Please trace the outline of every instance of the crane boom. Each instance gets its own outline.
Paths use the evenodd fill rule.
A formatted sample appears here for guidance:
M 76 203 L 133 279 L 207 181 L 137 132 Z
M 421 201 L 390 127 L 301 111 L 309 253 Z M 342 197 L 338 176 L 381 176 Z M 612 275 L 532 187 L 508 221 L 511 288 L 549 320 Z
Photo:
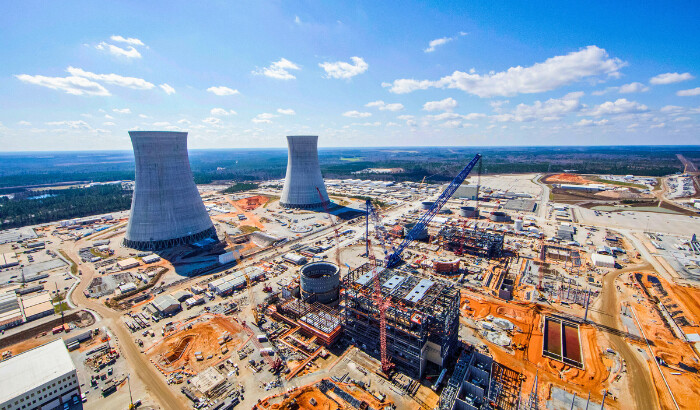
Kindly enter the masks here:
M 387 257 L 386 266 L 388 268 L 394 267 L 401 262 L 401 254 L 405 248 L 409 246 L 419 235 L 424 230 L 428 224 L 452 196 L 481 158 L 481 154 L 476 154 L 475 156 L 451 182 L 438 198 L 430 209 L 424 213 L 416 224 L 406 236 L 403 242 L 396 248 L 392 254 Z

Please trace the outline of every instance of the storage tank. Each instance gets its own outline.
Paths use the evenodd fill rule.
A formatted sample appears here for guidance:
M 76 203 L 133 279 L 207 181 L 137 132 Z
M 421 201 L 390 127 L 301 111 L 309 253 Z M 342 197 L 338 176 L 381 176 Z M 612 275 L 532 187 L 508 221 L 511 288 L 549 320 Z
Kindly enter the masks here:
M 311 299 L 323 304 L 334 306 L 339 303 L 340 275 L 340 270 L 338 266 L 332 263 L 322 261 L 320 262 L 314 262 L 304 265 L 300 270 L 300 275 L 301 297 L 305 300 Z
M 318 136 L 287 136 L 288 146 L 288 161 L 284 185 L 279 204 L 286 208 L 309 209 L 321 208 L 330 204 L 324 181 L 320 169 L 317 147 Z
M 494 222 L 507 222 L 510 220 L 509 216 L 505 213 L 501 211 L 493 211 L 490 215 L 490 220 Z
M 523 220 L 521 219 L 516 219 L 514 223 L 514 227 L 517 232 L 518 230 L 518 232 L 523 230 Z
M 434 204 L 434 202 L 432 201 L 425 201 L 421 203 L 421 208 L 424 210 L 429 210 Z
M 206 238 L 216 239 L 216 232 L 203 203 L 194 181 L 189 162 L 187 147 L 187 132 L 151 131 L 129 131 L 135 158 L 135 183 L 129 219 L 123 245 L 133 249 L 153 251 L 196 242 Z
M 478 218 L 479 216 L 479 212 L 477 208 L 472 206 L 461 206 L 459 209 L 459 213 L 462 217 L 471 218 Z

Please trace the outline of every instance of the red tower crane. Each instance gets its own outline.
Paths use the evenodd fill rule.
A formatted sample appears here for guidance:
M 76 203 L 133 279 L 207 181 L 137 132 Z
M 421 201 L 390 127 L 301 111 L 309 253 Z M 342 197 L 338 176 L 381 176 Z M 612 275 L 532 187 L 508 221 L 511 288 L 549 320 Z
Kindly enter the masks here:
M 376 260 L 369 237 L 367 237 L 368 256 L 373 275 L 374 297 L 376 303 L 379 310 L 380 322 L 380 347 L 382 372 L 387 376 L 393 367 L 393 365 L 389 359 L 387 352 L 386 327 L 386 311 L 390 304 L 389 300 L 383 298 L 381 291 L 381 287 L 379 279 L 379 274 Z

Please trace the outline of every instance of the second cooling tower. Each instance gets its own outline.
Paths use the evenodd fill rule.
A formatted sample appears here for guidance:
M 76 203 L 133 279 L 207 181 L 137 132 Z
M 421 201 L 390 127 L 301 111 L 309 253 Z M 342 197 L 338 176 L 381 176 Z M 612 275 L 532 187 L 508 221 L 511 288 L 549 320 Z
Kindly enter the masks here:
M 189 244 L 208 238 L 216 238 L 216 232 L 203 203 L 193 179 L 188 157 L 187 132 L 139 131 L 129 131 L 135 158 L 135 184 L 129 220 L 123 244 L 128 247 L 140 250 L 158 250 L 175 246 Z
M 288 162 L 285 181 L 280 201 L 281 205 L 286 208 L 312 209 L 321 207 L 330 203 L 323 178 L 320 169 L 317 147 L 318 136 L 287 136 L 288 146 Z

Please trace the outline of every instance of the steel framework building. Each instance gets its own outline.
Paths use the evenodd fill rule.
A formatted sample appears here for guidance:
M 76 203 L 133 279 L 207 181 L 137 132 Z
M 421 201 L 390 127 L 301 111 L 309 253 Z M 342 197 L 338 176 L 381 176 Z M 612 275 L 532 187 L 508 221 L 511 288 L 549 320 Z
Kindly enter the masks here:
M 323 178 L 320 169 L 317 147 L 318 136 L 287 136 L 288 148 L 288 161 L 285 180 L 280 202 L 282 206 L 288 208 L 311 209 L 320 208 L 330 203 Z
M 381 287 L 382 296 L 390 301 L 390 306 L 386 308 L 387 334 L 387 352 L 391 361 L 397 369 L 416 379 L 421 379 L 428 361 L 440 367 L 446 366 L 446 360 L 453 351 L 458 342 L 459 312 L 460 295 L 459 290 L 445 282 L 435 280 L 398 269 L 387 269 L 380 267 L 378 277 Z M 369 264 L 365 264 L 345 275 L 343 286 L 343 316 L 345 336 L 353 343 L 369 354 L 378 357 L 380 352 L 380 313 L 373 292 L 373 272 Z
M 135 184 L 129 221 L 123 244 L 128 247 L 141 250 L 158 250 L 196 242 L 206 238 L 216 238 L 216 232 L 203 203 L 193 179 L 188 157 L 186 132 L 143 131 L 129 131 L 134 152 L 135 160 Z
M 504 234 L 492 233 L 481 230 L 457 226 L 445 226 L 438 232 L 438 237 L 443 247 L 450 251 L 458 253 L 466 253 L 477 256 L 491 258 L 500 258 L 503 254 Z

